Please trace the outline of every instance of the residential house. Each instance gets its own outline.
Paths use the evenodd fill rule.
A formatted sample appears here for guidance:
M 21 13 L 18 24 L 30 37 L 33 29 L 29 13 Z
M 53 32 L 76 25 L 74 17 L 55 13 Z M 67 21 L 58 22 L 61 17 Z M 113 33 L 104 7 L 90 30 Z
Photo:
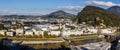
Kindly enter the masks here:
M 31 30 L 26 30 L 24 35 L 29 35 L 33 36 L 34 34 L 35 33 Z
M 60 35 L 60 31 L 50 31 L 50 33 L 48 34 L 59 36 Z
M 6 35 L 4 34 L 8 31 L 6 30 L 0 30 L 0 34 L 2 35 Z
M 23 36 L 24 32 L 24 29 L 16 29 L 16 35 Z
M 7 31 L 6 34 L 8 36 L 12 36 L 10 37 L 15 36 L 15 33 L 11 31 Z

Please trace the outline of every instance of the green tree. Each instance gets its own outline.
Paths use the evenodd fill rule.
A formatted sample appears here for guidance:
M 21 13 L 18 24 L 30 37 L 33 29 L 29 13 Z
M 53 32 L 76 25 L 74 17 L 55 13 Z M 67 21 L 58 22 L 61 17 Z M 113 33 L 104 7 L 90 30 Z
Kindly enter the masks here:
M 38 35 L 33 35 L 33 38 L 38 38 Z
M 26 38 L 32 38 L 32 35 L 25 35 Z
M 61 29 L 59 26 L 58 30 L 61 31 L 63 30 L 63 26 Z
M 3 30 L 4 29 L 4 25 L 2 24 L 0 24 L 0 30 Z
M 101 22 L 106 26 L 120 26 L 120 22 L 119 24 L 120 18 L 119 17 L 109 12 L 104 10 L 104 9 L 98 7 L 92 6 L 86 6 L 82 11 L 78 13 L 78 15 L 73 19 L 73 23 L 75 21 L 77 21 L 78 24 L 84 22 L 86 22 L 88 24 L 89 23 L 91 25 L 96 26 L 100 24 Z M 91 21 L 91 23 L 87 22 L 90 21 Z M 96 20 L 96 18 L 97 18 L 97 19 Z
M 20 38 L 20 36 L 18 35 L 15 36 L 16 38 Z
M 34 44 L 34 47 L 36 50 L 44 47 L 41 45 L 36 44 L 35 46 Z
M 44 38 L 49 38 L 48 32 L 46 31 L 44 31 Z
M 41 34 L 37 37 L 42 38 L 43 38 L 43 36 Z
M 11 24 L 9 28 L 16 28 L 14 29 L 18 28 L 22 28 L 24 26 L 21 24 Z
M 75 26 L 73 26 L 72 25 L 71 30 L 74 30 L 75 28 Z
M 4 35 L 2 34 L 0 34 L 0 37 L 4 37 Z

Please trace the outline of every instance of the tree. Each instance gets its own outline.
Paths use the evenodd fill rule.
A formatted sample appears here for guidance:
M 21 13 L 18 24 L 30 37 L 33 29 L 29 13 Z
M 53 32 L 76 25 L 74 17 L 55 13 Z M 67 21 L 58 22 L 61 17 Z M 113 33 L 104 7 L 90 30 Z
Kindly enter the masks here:
M 63 30 L 63 26 L 61 29 L 59 26 L 58 30 L 61 31 Z
M 33 48 L 38 49 L 43 48 L 43 46 L 41 45 L 37 45 L 39 44 L 33 46 L 35 47 Z
M 24 26 L 21 24 L 12 24 L 11 23 L 10 28 L 16 28 L 14 29 L 18 28 L 22 28 Z
M 58 36 L 54 35 L 49 34 L 49 38 L 58 38 L 56 37 Z
M 0 24 L 0 30 L 3 30 L 4 29 L 4 25 L 2 24 Z
M 25 35 L 26 38 L 32 38 L 32 35 Z
M 75 26 L 73 26 L 72 25 L 71 30 L 74 30 L 75 28 Z
M 69 42 L 63 42 L 61 43 L 60 44 L 60 45 L 65 46 L 69 45 L 67 43 Z
M 18 35 L 15 36 L 16 38 L 20 38 L 20 36 Z
M 41 34 L 37 37 L 42 38 L 43 38 L 43 36 Z
M 38 38 L 38 35 L 33 35 L 33 38 Z
M 44 36 L 45 38 L 49 38 L 48 32 L 46 31 L 44 31 Z
M 2 34 L 0 34 L 0 37 L 4 37 L 4 35 Z

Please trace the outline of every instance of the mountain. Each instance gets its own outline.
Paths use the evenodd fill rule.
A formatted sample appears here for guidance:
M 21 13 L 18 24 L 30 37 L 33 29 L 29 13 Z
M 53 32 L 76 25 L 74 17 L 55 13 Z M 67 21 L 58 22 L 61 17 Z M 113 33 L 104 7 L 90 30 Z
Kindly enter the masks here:
M 43 17 L 47 18 L 73 18 L 75 15 L 65 12 L 61 10 L 58 10 L 58 11 L 50 13 L 51 14 L 45 15 L 42 17 L 45 18 Z
M 109 8 L 106 10 L 117 15 L 120 17 L 120 6 L 113 6 Z
M 87 24 L 95 26 L 100 25 L 100 23 L 102 23 L 107 26 L 119 26 L 120 25 L 119 21 L 120 23 L 120 18 L 116 15 L 109 12 L 101 8 L 94 6 L 86 6 L 82 11 L 78 13 L 77 17 L 73 19 L 73 22 L 78 23 L 86 22 Z
M 1 17 L 5 18 L 3 17 L 10 18 L 26 18 L 31 17 L 31 18 L 35 17 L 39 17 L 41 16 L 29 15 L 4 15 L 0 16 Z

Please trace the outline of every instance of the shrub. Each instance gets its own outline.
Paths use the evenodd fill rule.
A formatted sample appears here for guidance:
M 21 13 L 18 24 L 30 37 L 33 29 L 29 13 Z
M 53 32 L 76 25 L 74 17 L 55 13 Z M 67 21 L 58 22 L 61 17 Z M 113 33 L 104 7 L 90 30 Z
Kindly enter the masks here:
M 52 44 L 47 44 L 47 48 L 49 49 L 50 48 L 54 48 L 59 47 L 55 44 L 50 43 Z
M 19 38 L 21 36 L 17 35 L 15 37 Z
M 37 37 L 42 38 L 43 38 L 43 36 L 41 34 Z
M 73 26 L 72 25 L 71 30 L 74 30 L 75 28 L 75 26 Z
M 38 35 L 33 35 L 33 38 L 38 38 Z
M 46 31 L 44 31 L 44 38 L 49 38 L 48 32 Z
M 68 45 L 67 42 L 63 42 L 59 44 L 62 46 L 67 46 Z
M 26 38 L 32 38 L 32 35 L 25 35 Z
M 0 37 L 4 37 L 4 35 L 0 34 Z
M 41 45 L 34 45 L 34 48 L 37 49 L 43 48 L 43 46 Z

